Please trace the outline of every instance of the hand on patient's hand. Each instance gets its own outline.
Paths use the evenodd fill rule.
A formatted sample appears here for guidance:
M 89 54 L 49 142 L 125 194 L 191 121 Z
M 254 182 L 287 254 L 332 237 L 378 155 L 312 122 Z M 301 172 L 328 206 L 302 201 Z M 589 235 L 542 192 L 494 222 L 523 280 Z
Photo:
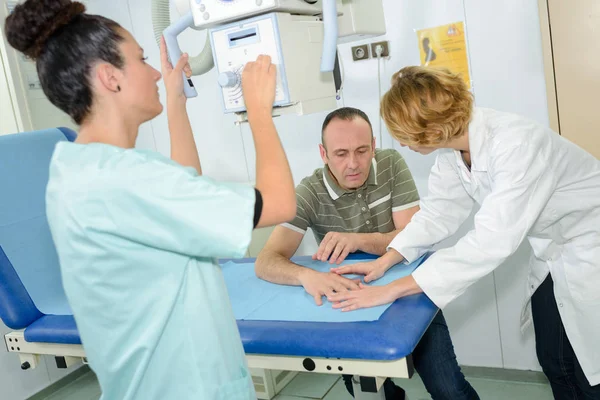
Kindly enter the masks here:
M 322 305 L 322 296 L 329 296 L 338 293 L 342 293 L 351 290 L 355 290 L 359 288 L 359 282 L 338 275 L 333 273 L 325 273 L 312 270 L 306 270 L 300 277 L 300 281 L 307 293 L 314 297 L 315 302 L 318 306 Z
M 346 292 L 338 293 L 328 296 L 328 300 L 334 303 L 332 308 L 339 309 L 345 312 L 364 308 L 368 308 L 391 303 L 396 300 L 396 298 L 393 289 L 390 285 L 378 286 L 367 286 L 361 283 L 359 283 L 360 289 Z
M 182 54 L 175 67 L 169 62 L 166 47 L 165 38 L 161 37 L 160 49 L 161 59 L 161 66 L 162 74 L 168 98 L 171 99 L 179 99 L 185 102 L 186 98 L 183 91 L 183 83 L 182 72 L 185 72 L 186 76 L 190 79 L 192 72 L 188 61 L 188 57 L 187 53 Z
M 358 250 L 357 235 L 356 233 L 329 232 L 324 237 L 316 253 L 312 256 L 313 260 L 325 261 L 329 260 L 329 263 L 333 264 L 334 263 L 339 265 L 342 261 L 344 261 L 349 254 Z
M 247 62 L 242 73 L 242 87 L 244 100 L 249 116 L 259 112 L 267 113 L 270 117 L 275 97 L 276 78 L 277 76 L 276 66 L 271 63 L 271 57 L 266 55 L 259 55 L 255 62 Z
M 381 265 L 376 259 L 372 261 L 363 263 L 358 263 L 344 266 L 332 268 L 331 271 L 335 273 L 341 275 L 350 274 L 365 275 L 364 281 L 367 283 L 371 282 L 380 278 L 384 275 L 387 269 Z

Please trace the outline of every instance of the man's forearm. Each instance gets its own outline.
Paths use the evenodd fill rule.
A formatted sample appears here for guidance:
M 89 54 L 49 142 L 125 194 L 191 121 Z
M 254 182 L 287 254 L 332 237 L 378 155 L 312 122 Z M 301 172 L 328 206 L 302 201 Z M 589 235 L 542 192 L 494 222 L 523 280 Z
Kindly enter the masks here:
M 290 259 L 273 251 L 263 250 L 256 259 L 255 266 L 256 275 L 261 279 L 278 284 L 294 286 L 301 286 L 302 284 L 300 278 L 303 274 L 313 272 L 313 270 L 296 264 L 290 261 Z
M 176 101 L 168 101 L 167 106 L 168 123 L 170 135 L 171 153 L 171 159 L 184 166 L 195 168 L 199 174 L 202 174 L 198 152 L 187 113 L 185 103 L 182 104 Z
M 358 250 L 362 251 L 366 253 L 378 255 L 382 255 L 386 253 L 388 245 L 401 230 L 400 229 L 387 233 L 360 233 L 356 234 L 358 237 Z

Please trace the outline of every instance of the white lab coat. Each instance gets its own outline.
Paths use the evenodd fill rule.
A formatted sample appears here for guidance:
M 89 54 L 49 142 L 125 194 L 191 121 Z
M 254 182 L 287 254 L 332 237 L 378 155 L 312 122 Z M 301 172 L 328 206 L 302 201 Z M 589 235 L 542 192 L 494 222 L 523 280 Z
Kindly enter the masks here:
M 557 304 L 567 334 L 584 372 L 591 385 L 600 384 L 600 162 L 591 155 L 547 128 L 525 118 L 488 109 L 475 108 L 469 131 L 471 171 L 465 166 L 459 151 L 441 150 L 429 177 L 429 194 L 421 204 L 421 209 L 403 231 L 388 245 L 399 252 L 409 261 L 413 261 L 436 244 L 455 233 L 471 212 L 475 201 L 482 206 L 475 216 L 474 228 L 452 247 L 438 251 L 413 273 L 414 280 L 440 309 L 460 295 L 474 282 L 491 272 L 510 256 L 527 237 L 533 249 L 527 286 L 527 299 L 524 305 L 521 322 L 523 330 L 532 322 L 530 297 L 550 272 L 553 279 Z

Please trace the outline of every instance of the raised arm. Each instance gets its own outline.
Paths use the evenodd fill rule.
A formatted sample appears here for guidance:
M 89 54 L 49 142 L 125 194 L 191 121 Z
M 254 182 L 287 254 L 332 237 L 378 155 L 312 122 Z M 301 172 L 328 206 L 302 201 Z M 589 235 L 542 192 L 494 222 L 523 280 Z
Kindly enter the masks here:
M 161 55 L 161 67 L 167 93 L 167 113 L 170 136 L 171 158 L 183 166 L 192 167 L 197 170 L 198 174 L 202 174 L 198 152 L 191 127 L 186 108 L 186 104 L 187 100 L 183 92 L 183 83 L 182 72 L 185 71 L 187 76 L 191 76 L 191 71 L 188 63 L 188 57 L 185 53 L 173 68 L 167 57 L 165 41 L 162 37 L 160 49 Z
M 263 206 L 261 216 L 258 223 L 258 227 L 272 226 L 293 219 L 296 211 L 296 200 L 293 180 L 288 162 L 272 119 L 272 109 L 275 96 L 276 73 L 276 66 L 272 64 L 269 56 L 262 55 L 254 62 L 247 63 L 244 69 L 242 77 L 242 88 L 250 125 L 252 131 L 256 153 L 256 188 L 262 194 Z

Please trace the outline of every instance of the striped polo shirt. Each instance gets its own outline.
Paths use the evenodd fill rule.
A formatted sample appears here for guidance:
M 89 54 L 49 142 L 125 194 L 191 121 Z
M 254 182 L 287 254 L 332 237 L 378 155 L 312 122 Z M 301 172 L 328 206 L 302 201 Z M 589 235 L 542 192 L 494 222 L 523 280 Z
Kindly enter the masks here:
M 341 188 L 331 174 L 327 166 L 317 169 L 311 176 L 304 178 L 296 188 L 297 208 L 296 217 L 290 222 L 281 225 L 298 232 L 304 234 L 309 227 L 312 229 L 318 244 L 329 231 L 355 233 L 389 233 L 395 229 L 392 213 L 419 205 L 419 195 L 411 173 L 401 155 L 394 149 L 376 150 L 367 181 L 359 189 L 347 190 Z

